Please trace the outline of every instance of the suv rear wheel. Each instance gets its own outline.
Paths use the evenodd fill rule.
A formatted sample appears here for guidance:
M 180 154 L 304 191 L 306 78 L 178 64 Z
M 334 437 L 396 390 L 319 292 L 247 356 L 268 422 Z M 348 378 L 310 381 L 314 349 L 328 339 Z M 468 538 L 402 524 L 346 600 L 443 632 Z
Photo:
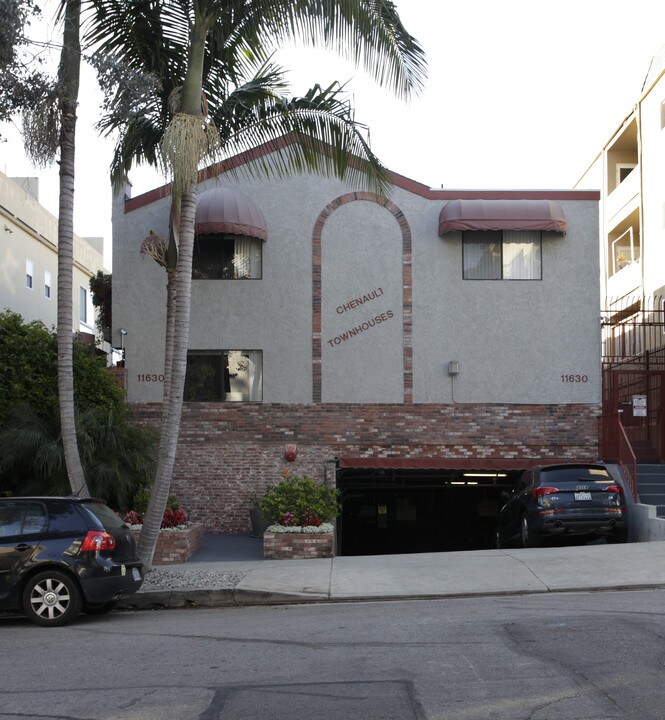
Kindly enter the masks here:
M 30 620 L 42 626 L 57 626 L 64 625 L 78 615 L 81 609 L 82 601 L 81 594 L 74 580 L 64 573 L 54 570 L 47 570 L 36 575 L 29 580 L 23 592 L 23 609 Z
M 527 548 L 533 548 L 540 547 L 542 543 L 541 536 L 530 529 L 527 516 L 523 514 L 521 519 L 520 532 L 522 547 Z

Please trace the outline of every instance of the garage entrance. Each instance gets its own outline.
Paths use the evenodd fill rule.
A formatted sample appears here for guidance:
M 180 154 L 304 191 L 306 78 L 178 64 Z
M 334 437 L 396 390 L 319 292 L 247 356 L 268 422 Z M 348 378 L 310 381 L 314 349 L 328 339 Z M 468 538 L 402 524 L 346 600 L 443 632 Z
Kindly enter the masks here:
M 468 467 L 427 467 L 433 460 L 420 460 L 421 467 L 408 467 L 409 461 L 399 459 L 386 468 L 387 459 L 340 459 L 336 474 L 337 486 L 341 492 L 342 513 L 337 526 L 337 552 L 341 555 L 361 555 L 436 552 L 490 548 L 493 544 L 496 515 L 525 466 L 515 467 L 513 463 L 496 461 L 479 462 L 477 467 L 469 467 L 469 461 L 447 461 L 447 465 L 464 464 Z M 498 462 L 512 467 L 491 467 Z

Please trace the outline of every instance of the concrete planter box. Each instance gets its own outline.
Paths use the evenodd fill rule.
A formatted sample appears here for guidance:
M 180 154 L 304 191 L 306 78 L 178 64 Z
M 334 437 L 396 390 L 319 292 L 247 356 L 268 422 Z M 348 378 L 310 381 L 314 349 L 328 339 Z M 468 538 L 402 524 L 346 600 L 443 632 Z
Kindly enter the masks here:
M 295 533 L 275 533 L 265 532 L 263 536 L 264 559 L 298 559 L 321 558 L 330 558 L 335 556 L 335 539 L 334 532 L 317 534 Z
M 154 565 L 174 564 L 187 562 L 190 557 L 199 549 L 203 540 L 203 526 L 194 524 L 181 531 L 160 531 L 153 561 Z M 132 531 L 137 542 L 140 536 L 140 531 Z

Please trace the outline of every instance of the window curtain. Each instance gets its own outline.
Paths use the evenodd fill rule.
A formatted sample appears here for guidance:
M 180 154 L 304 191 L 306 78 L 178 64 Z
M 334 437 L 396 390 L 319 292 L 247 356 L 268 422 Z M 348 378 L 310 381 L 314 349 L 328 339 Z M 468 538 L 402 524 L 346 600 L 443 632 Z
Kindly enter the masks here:
M 504 230 L 503 235 L 503 279 L 519 279 L 523 280 L 534 279 L 541 279 L 542 275 L 541 264 L 541 231 L 520 231 Z
M 249 401 L 262 401 L 262 351 L 231 350 L 226 352 L 226 366 L 228 382 L 228 388 L 225 393 L 225 400 L 234 402 Z
M 249 359 L 249 401 L 262 401 L 262 351 L 248 351 L 247 355 Z
M 260 246 L 261 240 L 254 238 L 239 236 L 235 238 L 233 263 L 234 269 L 234 276 L 237 278 L 261 278 L 261 250 Z

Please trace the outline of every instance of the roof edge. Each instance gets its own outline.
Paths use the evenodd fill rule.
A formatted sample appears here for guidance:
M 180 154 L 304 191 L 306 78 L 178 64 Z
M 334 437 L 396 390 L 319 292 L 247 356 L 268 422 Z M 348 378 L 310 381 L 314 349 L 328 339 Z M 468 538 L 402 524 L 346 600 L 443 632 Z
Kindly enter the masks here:
M 539 199 L 585 201 L 600 201 L 600 190 L 522 189 L 439 189 L 431 187 L 393 171 L 388 171 L 394 186 L 424 198 L 432 200 L 473 199 Z M 199 171 L 197 180 L 200 183 L 241 167 L 253 161 L 263 158 L 276 151 L 297 143 L 299 138 L 295 133 L 291 133 L 213 164 Z M 168 183 L 126 200 L 123 205 L 126 214 L 171 195 L 172 184 Z

